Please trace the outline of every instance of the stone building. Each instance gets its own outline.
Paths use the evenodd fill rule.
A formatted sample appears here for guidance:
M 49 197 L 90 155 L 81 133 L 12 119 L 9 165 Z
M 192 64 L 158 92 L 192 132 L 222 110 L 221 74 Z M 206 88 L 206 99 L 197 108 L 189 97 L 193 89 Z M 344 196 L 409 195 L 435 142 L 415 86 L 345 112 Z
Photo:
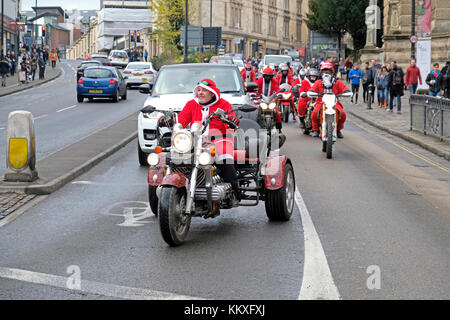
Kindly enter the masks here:
M 383 17 L 383 45 L 381 49 L 370 50 L 373 55 L 378 54 L 379 60 L 388 62 L 389 61 L 395 60 L 403 67 L 407 67 L 411 58 L 411 44 L 410 40 L 412 25 L 412 0 L 384 0 Z M 431 39 L 431 62 L 437 62 L 441 65 L 450 59 L 450 0 L 416 0 L 416 5 L 415 18 L 416 34 L 420 37 Z

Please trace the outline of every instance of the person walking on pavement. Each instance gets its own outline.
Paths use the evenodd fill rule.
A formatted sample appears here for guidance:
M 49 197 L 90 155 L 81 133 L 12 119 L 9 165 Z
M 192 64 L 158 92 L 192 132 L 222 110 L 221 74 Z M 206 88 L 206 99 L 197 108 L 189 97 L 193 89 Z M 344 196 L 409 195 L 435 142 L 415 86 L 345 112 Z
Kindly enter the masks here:
M 372 82 L 372 72 L 369 66 L 369 62 L 366 62 L 365 65 L 365 69 L 362 69 L 361 71 L 363 76 L 362 76 L 363 96 L 363 101 L 365 104 L 367 100 L 368 102 L 369 94 L 369 90 L 368 88 L 369 86 Z
M 438 83 L 441 93 L 442 96 L 447 98 L 450 99 L 450 61 L 447 61 L 446 64 L 441 71 L 441 75 L 439 76 Z
M 358 99 L 360 83 L 361 79 L 363 76 L 361 70 L 359 70 L 359 64 L 355 63 L 352 68 L 348 74 L 348 78 L 350 79 L 352 88 L 353 96 L 351 99 L 352 104 L 354 100 L 356 105 L 358 103 Z M 353 97 L 355 97 L 355 101 L 354 99 L 353 101 Z
M 147 62 L 148 60 L 148 53 L 147 49 L 145 49 L 144 56 L 145 61 Z
M 8 62 L 6 58 L 6 56 L 4 56 L 2 61 L 0 61 L 0 67 L 1 85 L 2 87 L 6 87 L 6 77 L 9 72 L 10 74 L 10 67 Z
M 396 61 L 392 61 L 392 69 L 389 74 L 388 86 L 390 93 L 390 97 L 389 112 L 393 113 L 393 103 L 395 98 L 397 98 L 397 113 L 401 115 L 401 98 L 404 94 L 404 89 L 405 85 L 404 78 L 404 73 L 402 69 L 397 65 Z
M 36 71 L 38 66 L 37 59 L 36 57 L 33 57 L 30 64 L 31 69 L 32 81 L 36 80 L 35 79 L 35 77 Z
M 439 86 L 438 79 L 441 74 L 438 63 L 434 63 L 433 66 L 433 70 L 428 74 L 425 82 L 426 82 L 429 87 L 429 94 L 430 96 L 439 97 L 440 95 L 440 91 Z
M 387 111 L 387 97 L 388 85 L 389 75 L 386 66 L 383 66 L 381 70 L 378 73 L 376 77 L 375 82 L 377 90 L 378 105 L 381 109 L 382 108 L 384 107 Z
M 14 52 L 15 51 L 11 52 L 9 58 L 10 58 L 11 68 L 10 72 L 11 76 L 14 76 L 15 74 L 16 68 L 16 64 L 17 62 L 16 57 Z
M 420 85 L 422 85 L 422 81 L 421 74 L 419 69 L 416 65 L 416 60 L 412 59 L 409 67 L 407 68 L 405 80 L 405 85 L 409 90 L 411 94 L 415 94 L 418 86 L 418 78 L 420 82 Z
M 375 84 L 376 77 L 381 70 L 382 68 L 383 67 L 379 64 L 377 64 L 376 59 L 372 59 L 371 62 L 371 68 L 370 66 L 371 72 L 371 76 L 372 74 L 371 81 L 371 85 L 373 86 L 372 93 L 372 104 L 374 104 L 375 96 L 375 89 L 376 82 Z M 380 101 L 377 102 L 380 103 Z
M 44 61 L 43 52 L 38 59 L 39 73 L 39 78 L 40 80 L 44 79 L 46 64 L 45 59 Z
M 50 58 L 52 66 L 52 68 L 53 70 L 56 66 L 56 62 L 58 58 L 58 56 L 55 50 L 56 49 L 52 49 L 51 53 L 50 54 Z

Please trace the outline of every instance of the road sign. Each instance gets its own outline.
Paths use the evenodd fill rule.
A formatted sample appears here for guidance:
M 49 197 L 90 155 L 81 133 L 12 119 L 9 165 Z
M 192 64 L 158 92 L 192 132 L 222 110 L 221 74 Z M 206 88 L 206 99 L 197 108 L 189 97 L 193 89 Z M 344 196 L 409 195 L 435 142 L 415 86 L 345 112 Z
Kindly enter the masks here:
M 412 44 L 416 44 L 418 40 L 418 39 L 417 35 L 411 35 L 410 40 L 410 41 Z
M 219 56 L 220 55 L 224 55 L 225 53 L 225 52 L 224 48 L 220 48 L 218 51 Z
M 222 41 L 222 28 L 220 27 L 204 27 L 203 30 L 203 45 L 209 45 L 220 46 Z
M 188 26 L 188 46 L 191 47 L 201 47 L 203 44 L 203 28 L 199 26 Z M 185 26 L 181 26 L 181 37 L 180 42 L 181 40 L 181 46 L 185 47 L 184 46 L 185 40 Z

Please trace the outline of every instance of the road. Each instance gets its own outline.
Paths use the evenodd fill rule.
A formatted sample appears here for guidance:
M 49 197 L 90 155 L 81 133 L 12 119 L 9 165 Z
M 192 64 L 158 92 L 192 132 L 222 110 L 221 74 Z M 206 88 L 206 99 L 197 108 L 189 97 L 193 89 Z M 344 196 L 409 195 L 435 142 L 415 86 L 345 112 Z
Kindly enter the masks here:
M 12 222 L 0 229 L 0 299 L 119 299 L 126 298 L 273 299 L 448 299 L 450 292 L 449 271 L 450 251 L 450 172 L 447 161 L 408 143 L 354 121 L 346 123 L 345 138 L 336 144 L 334 159 L 327 160 L 321 150 L 321 143 L 316 139 L 302 135 L 293 122 L 283 127 L 288 140 L 283 150 L 293 161 L 298 192 L 295 211 L 290 222 L 268 223 L 263 204 L 253 208 L 241 208 L 225 211 L 216 219 L 194 218 L 187 242 L 181 247 L 171 248 L 162 240 L 156 218 L 147 209 L 146 169 L 137 164 L 135 141 L 72 182 L 46 198 Z M 67 279 L 74 271 L 81 279 L 80 286 L 70 287 Z M 104 109 L 112 105 L 106 104 L 97 108 Z
M 96 131 L 122 119 L 143 107 L 146 96 L 135 90 L 129 90 L 127 100 L 114 103 L 107 99 L 97 99 L 91 102 L 78 103 L 76 97 L 76 68 L 80 62 L 67 60 L 61 63 L 63 71 L 62 76 L 46 84 L 17 93 L 0 98 L 0 150 L 6 150 L 6 133 L 8 114 L 13 111 L 20 110 L 30 111 L 35 119 L 36 149 L 36 154 L 39 159 Z M 0 158 L 0 171 L 4 171 L 6 167 L 5 153 L 2 152 Z

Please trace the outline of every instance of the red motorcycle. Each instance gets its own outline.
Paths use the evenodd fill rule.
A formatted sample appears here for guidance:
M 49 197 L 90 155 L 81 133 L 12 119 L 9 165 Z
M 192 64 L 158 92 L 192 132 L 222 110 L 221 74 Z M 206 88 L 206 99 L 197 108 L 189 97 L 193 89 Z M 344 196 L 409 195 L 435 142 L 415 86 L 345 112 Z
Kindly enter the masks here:
M 280 87 L 280 92 L 277 96 L 278 102 L 277 101 L 278 106 L 278 110 L 280 111 L 282 116 L 282 120 L 286 123 L 289 121 L 289 117 L 290 113 L 292 113 L 295 120 L 296 111 L 295 109 L 294 96 L 292 91 L 292 87 L 288 84 L 282 84 Z

